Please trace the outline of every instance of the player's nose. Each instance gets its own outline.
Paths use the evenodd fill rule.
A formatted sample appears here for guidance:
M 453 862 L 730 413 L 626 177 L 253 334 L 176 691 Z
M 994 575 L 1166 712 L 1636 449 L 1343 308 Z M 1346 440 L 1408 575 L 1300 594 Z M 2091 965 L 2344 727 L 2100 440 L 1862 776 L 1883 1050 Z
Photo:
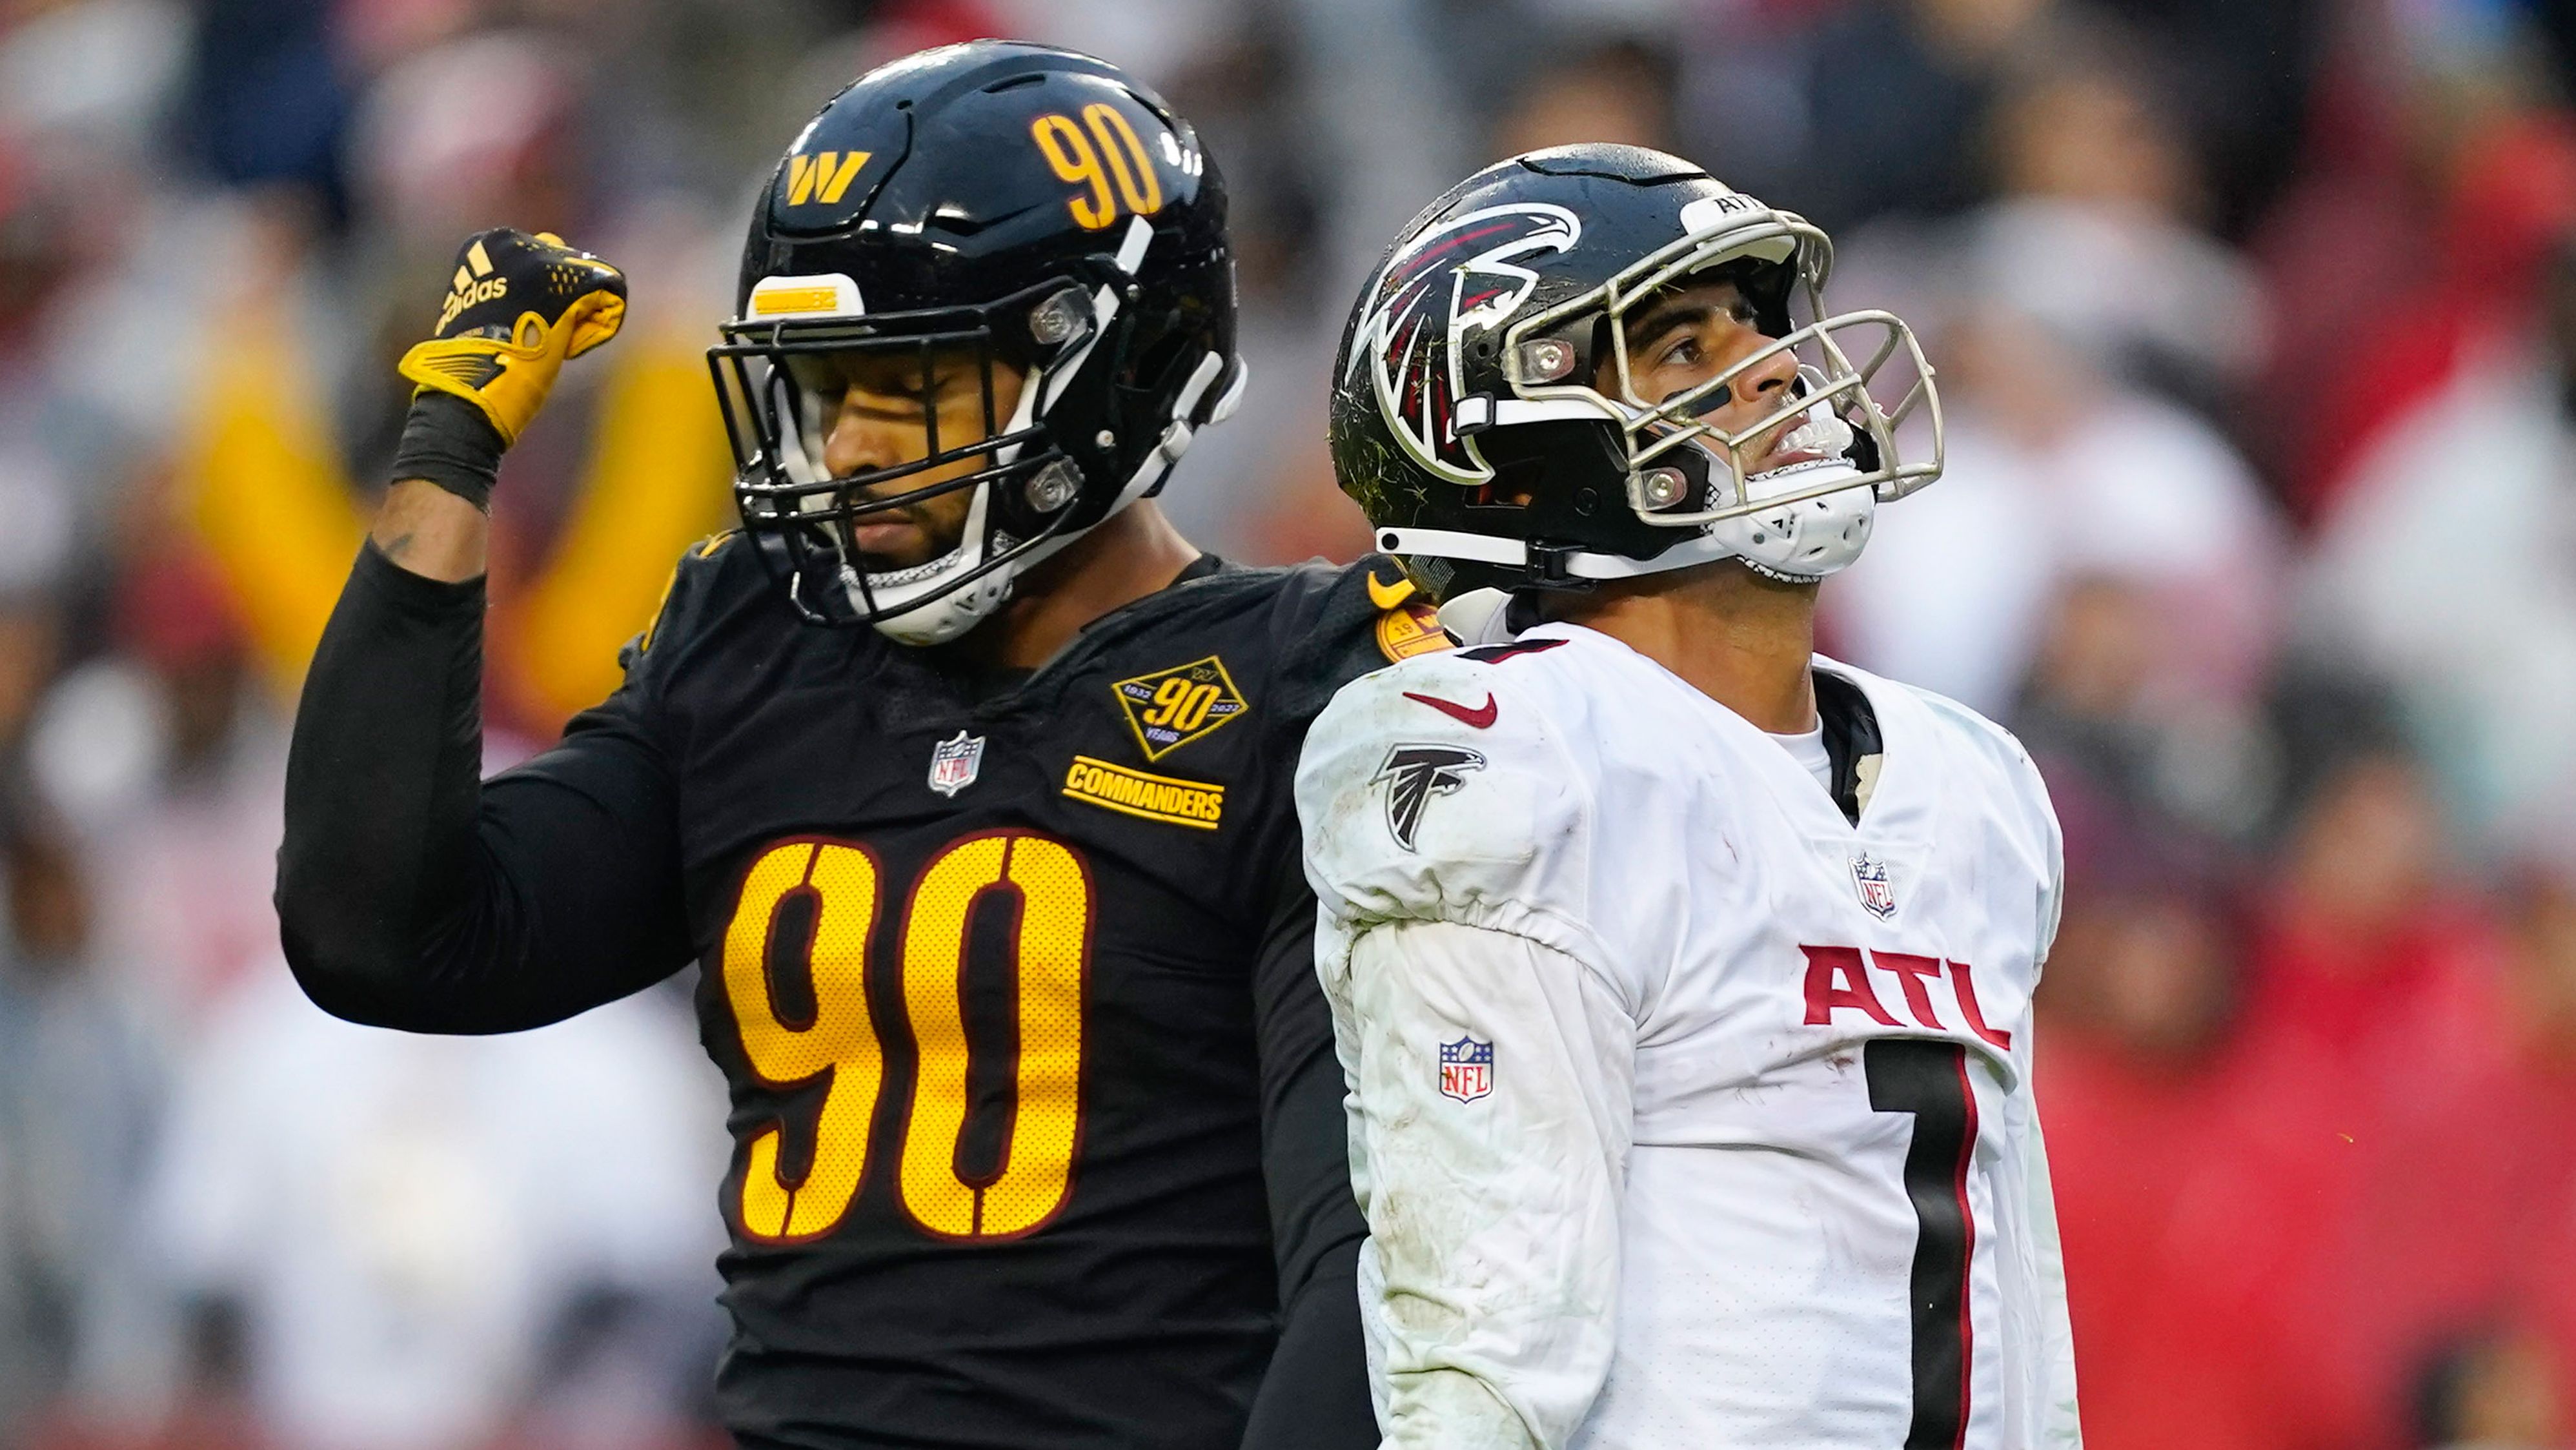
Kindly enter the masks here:
M 1761 358 L 1736 376 L 1729 386 L 1732 394 L 1755 413 L 1766 413 L 1778 407 L 1791 396 L 1797 373 L 1797 360 L 1790 348 L 1782 348 Z M 1764 336 L 1754 346 L 1768 346 L 1772 340 Z
M 916 461 L 924 455 L 924 429 L 918 422 L 904 423 L 871 415 L 868 411 L 845 403 L 833 410 L 823 449 L 824 464 L 834 478 L 844 478 Z

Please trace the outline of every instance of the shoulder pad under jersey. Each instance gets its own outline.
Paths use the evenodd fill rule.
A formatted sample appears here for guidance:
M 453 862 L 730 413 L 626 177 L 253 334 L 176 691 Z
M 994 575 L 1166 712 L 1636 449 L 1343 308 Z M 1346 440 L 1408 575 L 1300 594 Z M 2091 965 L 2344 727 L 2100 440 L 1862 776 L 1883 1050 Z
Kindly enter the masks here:
M 1437 614 L 1398 563 L 1382 555 L 1369 555 L 1348 566 L 1300 566 L 1298 588 L 1283 591 L 1272 622 L 1280 641 L 1278 681 L 1285 691 L 1282 707 L 1296 718 L 1311 719 L 1347 682 L 1408 658 L 1448 651 L 1454 643 L 1438 624 Z
M 2043 777 L 2028 751 L 2010 731 L 1967 705 L 1920 687 L 1879 680 L 1920 704 L 1928 722 L 1939 732 L 1950 768 L 1964 773 L 1967 788 L 1989 805 L 2006 826 L 2005 837 L 2030 856 L 2029 866 L 2048 885 L 2036 930 L 2043 960 L 2054 937 L 2063 906 L 2063 837 Z M 1851 677 L 1865 673 L 1833 661 L 1830 667 Z
M 1603 957 L 1588 926 L 1592 799 L 1589 780 L 1536 695 L 1463 654 L 1430 654 L 1374 671 L 1342 689 L 1309 732 L 1297 775 L 1297 797 L 1309 876 L 1329 921 L 1347 930 L 1393 920 L 1446 920 L 1513 931 L 1588 960 Z
M 737 606 L 766 604 L 761 595 L 766 576 L 738 531 L 727 530 L 690 544 L 676 561 L 646 628 L 620 649 L 619 663 L 631 681 L 646 669 L 665 669 L 675 656 L 686 653 L 690 641 L 705 630 L 709 620 Z

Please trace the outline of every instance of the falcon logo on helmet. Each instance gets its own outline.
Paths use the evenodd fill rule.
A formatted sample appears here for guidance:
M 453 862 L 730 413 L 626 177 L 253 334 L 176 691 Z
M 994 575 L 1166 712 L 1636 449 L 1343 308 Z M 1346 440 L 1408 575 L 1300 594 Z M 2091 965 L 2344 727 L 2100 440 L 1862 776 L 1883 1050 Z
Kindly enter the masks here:
M 1416 461 L 1451 482 L 1474 485 L 1492 479 L 1493 470 L 1458 426 L 1456 405 L 1463 392 L 1463 346 L 1469 329 L 1494 331 L 1525 303 L 1540 277 L 1517 260 L 1571 248 L 1582 234 L 1580 220 L 1564 206 L 1541 203 L 1486 208 L 1449 220 L 1420 233 L 1381 269 L 1346 366 L 1349 370 L 1368 366 L 1386 424 Z
M 1476 172 L 1413 221 L 1352 311 L 1337 372 L 1329 425 L 1337 479 L 1370 518 L 1379 549 L 1394 554 L 1443 603 L 1475 588 L 1565 588 L 1730 560 L 1783 581 L 1817 580 L 1851 563 L 1869 538 L 1874 507 L 1931 483 L 1942 470 L 1942 420 L 1930 367 L 1906 323 L 1875 308 L 1833 313 L 1823 302 L 1833 245 L 1812 223 L 1728 187 L 1686 159 L 1639 147 L 1589 143 L 1530 152 Z M 1663 362 L 1629 355 L 1675 299 L 1729 295 L 1754 340 L 1676 384 Z

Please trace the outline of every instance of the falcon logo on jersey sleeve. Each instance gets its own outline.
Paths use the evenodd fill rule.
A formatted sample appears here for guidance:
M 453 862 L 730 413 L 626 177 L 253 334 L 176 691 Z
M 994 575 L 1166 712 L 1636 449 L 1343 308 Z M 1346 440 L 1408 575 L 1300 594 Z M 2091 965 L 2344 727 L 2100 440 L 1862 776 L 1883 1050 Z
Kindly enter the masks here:
M 1449 481 L 1471 486 L 1489 481 L 1494 472 L 1458 425 L 1460 351 L 1469 328 L 1491 329 L 1515 313 L 1536 285 L 1538 275 L 1515 261 L 1537 253 L 1569 250 L 1582 233 L 1575 213 L 1554 204 L 1526 203 L 1482 209 L 1426 230 L 1384 268 L 1372 290 L 1370 310 L 1353 335 L 1347 368 L 1370 368 L 1381 413 L 1397 441 L 1425 467 Z M 1489 423 L 1492 401 L 1478 396 Z
M 1399 744 L 1393 748 L 1371 783 L 1389 783 L 1385 820 L 1398 845 L 1412 852 L 1424 810 L 1432 796 L 1454 793 L 1464 785 L 1464 773 L 1482 769 L 1487 762 L 1481 753 L 1459 747 L 1425 744 Z
M 1493 1045 L 1464 1034 L 1458 1041 L 1440 1044 L 1440 1072 L 1439 1089 L 1443 1095 L 1461 1102 L 1470 1102 L 1489 1094 L 1492 1086 Z

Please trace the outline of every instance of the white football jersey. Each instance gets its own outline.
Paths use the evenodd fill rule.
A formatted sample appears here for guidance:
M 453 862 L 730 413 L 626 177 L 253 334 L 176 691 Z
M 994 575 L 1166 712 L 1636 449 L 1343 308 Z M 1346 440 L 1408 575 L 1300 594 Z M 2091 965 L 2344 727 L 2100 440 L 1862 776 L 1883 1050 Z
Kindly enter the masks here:
M 1296 786 L 1311 878 L 1322 902 L 1318 955 L 1348 1082 L 1355 1189 L 1371 1226 L 1360 1290 L 1387 1446 L 1584 1447 L 1601 1450 L 2033 1450 L 2079 1444 L 2057 1237 L 2030 1083 L 2032 992 L 2057 918 L 2060 837 L 2036 770 L 2009 734 L 1960 705 L 1817 657 L 1869 699 L 1884 748 L 1856 827 L 1781 745 L 1642 655 L 1598 632 L 1558 623 L 1486 649 L 1419 657 L 1351 683 L 1311 728 Z

